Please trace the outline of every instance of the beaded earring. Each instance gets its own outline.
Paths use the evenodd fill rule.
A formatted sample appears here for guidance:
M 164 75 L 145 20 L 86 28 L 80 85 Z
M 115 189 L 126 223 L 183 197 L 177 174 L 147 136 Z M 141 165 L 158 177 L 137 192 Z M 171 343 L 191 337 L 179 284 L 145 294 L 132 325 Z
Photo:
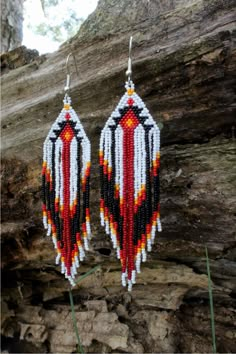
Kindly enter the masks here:
M 140 263 L 146 261 L 146 250 L 151 251 L 156 231 L 161 231 L 159 195 L 160 140 L 160 131 L 141 98 L 135 92 L 134 84 L 131 79 L 131 57 L 132 37 L 130 37 L 128 68 L 126 73 L 128 79 L 125 85 L 126 91 L 116 108 L 106 123 L 101 133 L 99 153 L 100 163 L 101 192 L 100 209 L 101 225 L 105 227 L 106 233 L 110 235 L 114 247 L 117 251 L 117 257 L 121 260 L 122 272 L 121 280 L 124 287 L 128 282 L 128 288 L 130 292 L 135 281 L 136 273 L 140 273 Z
M 67 69 L 67 78 L 65 90 L 64 107 L 56 120 L 53 124 L 44 143 L 43 152 L 42 182 L 43 216 L 43 223 L 46 230 L 47 228 L 47 236 L 51 236 L 57 253 L 56 260 L 56 264 L 61 263 L 61 271 L 69 281 L 73 287 L 75 284 L 74 279 L 77 272 L 76 270 L 79 266 L 79 261 L 83 260 L 85 256 L 84 250 L 88 250 L 88 239 L 91 233 L 90 226 L 89 195 L 89 185 L 91 158 L 90 159 L 91 151 L 90 143 L 86 135 L 79 118 L 71 105 L 71 99 L 68 94 L 70 85 L 70 74 L 68 68 L 68 61 L 72 52 L 67 57 L 66 65 Z

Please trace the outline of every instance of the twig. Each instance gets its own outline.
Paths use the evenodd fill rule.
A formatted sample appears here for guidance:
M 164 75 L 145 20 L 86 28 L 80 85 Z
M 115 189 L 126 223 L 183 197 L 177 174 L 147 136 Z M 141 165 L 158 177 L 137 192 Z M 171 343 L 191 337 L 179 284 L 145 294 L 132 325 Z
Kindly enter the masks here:
M 215 325 L 214 314 L 213 296 L 212 291 L 211 276 L 210 271 L 210 267 L 208 253 L 207 245 L 205 248 L 206 256 L 206 260 L 208 279 L 208 289 L 209 295 L 210 309 L 211 323 L 212 341 L 213 353 L 217 353 L 216 344 Z
M 84 351 L 80 338 L 77 323 L 76 319 L 74 306 L 73 295 L 71 290 L 70 288 L 69 293 L 70 302 L 72 318 L 75 332 L 77 339 L 78 344 L 77 348 L 77 352 L 83 354 L 84 354 Z M 75 283 L 77 284 L 83 280 L 85 278 L 97 270 L 100 266 L 98 265 L 93 268 L 80 277 L 78 279 Z
M 84 351 L 81 343 L 79 334 L 78 329 L 78 328 L 75 315 L 74 304 L 72 292 L 73 291 L 69 290 L 69 295 L 71 308 L 72 318 L 74 326 L 75 333 L 77 338 L 78 345 L 77 350 L 78 353 L 84 354 Z

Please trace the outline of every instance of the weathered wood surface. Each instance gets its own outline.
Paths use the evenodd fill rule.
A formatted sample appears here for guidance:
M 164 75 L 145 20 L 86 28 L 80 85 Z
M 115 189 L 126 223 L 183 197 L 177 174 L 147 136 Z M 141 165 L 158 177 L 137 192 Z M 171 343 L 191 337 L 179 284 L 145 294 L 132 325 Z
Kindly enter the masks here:
M 81 268 L 82 273 L 98 263 L 102 268 L 81 283 L 74 291 L 78 322 L 83 344 L 88 352 L 211 352 L 211 337 L 205 257 L 205 245 L 208 246 L 211 262 L 215 310 L 217 347 L 220 352 L 236 352 L 235 314 L 236 272 L 235 204 L 236 200 L 235 113 L 235 1 L 192 1 L 112 1 L 104 0 L 99 2 L 98 8 L 83 25 L 78 35 L 62 46 L 58 52 L 38 58 L 26 65 L 2 74 L 2 206 L 3 326 L 4 344 L 9 351 L 28 352 L 71 352 L 75 350 L 76 340 L 69 313 L 68 286 L 54 264 L 54 253 L 52 244 L 44 235 L 41 222 L 40 179 L 42 144 L 51 124 L 61 109 L 65 76 L 65 60 L 68 53 L 74 51 L 79 69 L 79 77 L 73 74 L 71 94 L 74 107 L 78 112 L 92 142 L 92 195 L 91 199 L 93 234 L 89 255 Z M 99 134 L 107 118 L 123 93 L 129 37 L 134 35 L 133 62 L 133 78 L 137 90 L 158 122 L 162 122 L 161 199 L 161 211 L 163 231 L 158 237 L 154 248 L 142 270 L 132 293 L 128 294 L 120 285 L 120 267 L 110 243 L 98 221 L 98 168 L 97 155 Z

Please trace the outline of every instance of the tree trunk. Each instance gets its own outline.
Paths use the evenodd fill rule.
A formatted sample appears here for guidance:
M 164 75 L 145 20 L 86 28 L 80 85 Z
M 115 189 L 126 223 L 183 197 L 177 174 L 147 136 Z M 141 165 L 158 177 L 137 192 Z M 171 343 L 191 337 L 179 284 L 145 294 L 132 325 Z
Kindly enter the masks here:
M 22 42 L 23 36 L 22 28 L 23 26 L 23 4 L 24 0 L 1 0 L 1 53 L 11 50 L 20 46 Z
M 66 73 L 65 62 L 69 51 L 75 53 L 79 74 L 78 78 L 71 63 L 73 73 L 71 93 L 73 107 L 78 113 L 92 143 L 91 219 L 93 236 L 87 258 L 78 270 L 82 274 L 98 264 L 100 268 L 74 288 L 75 313 L 83 346 L 86 352 L 138 352 L 211 352 L 212 348 L 205 246 L 208 247 L 212 275 L 217 348 L 219 352 L 235 352 L 236 241 L 235 236 L 236 213 L 235 204 L 236 165 L 235 159 L 235 94 L 233 89 L 235 82 L 235 26 L 234 19 L 235 1 L 208 0 L 156 1 L 102 0 L 95 11 L 82 26 L 78 34 L 55 53 L 34 59 L 31 63 L 13 70 L 6 68 L 2 80 L 3 103 L 2 122 L 2 194 L 2 285 L 2 318 L 3 348 L 11 352 L 72 352 L 76 350 L 76 338 L 71 317 L 68 293 L 69 285 L 54 262 L 55 256 L 51 241 L 45 235 L 41 221 L 40 180 L 42 145 L 50 126 L 61 110 Z M 131 294 L 120 286 L 120 266 L 108 237 L 99 225 L 99 199 L 98 142 L 101 129 L 123 93 L 130 35 L 133 35 L 133 78 L 137 92 L 143 99 L 156 121 L 164 124 L 161 133 L 161 214 L 163 229 L 145 263 Z M 9 54 L 8 63 L 14 56 L 14 51 Z

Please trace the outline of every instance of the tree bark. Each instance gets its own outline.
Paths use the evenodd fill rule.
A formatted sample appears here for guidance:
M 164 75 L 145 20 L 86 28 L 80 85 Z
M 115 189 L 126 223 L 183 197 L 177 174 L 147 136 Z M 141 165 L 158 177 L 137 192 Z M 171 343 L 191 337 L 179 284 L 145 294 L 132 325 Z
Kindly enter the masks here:
M 212 352 L 208 288 L 204 246 L 208 247 L 212 277 L 217 347 L 219 352 L 235 352 L 235 314 L 236 274 L 235 203 L 236 199 L 235 128 L 235 24 L 234 14 L 235 4 L 234 0 L 187 1 L 102 0 L 97 9 L 82 26 L 78 34 L 55 53 L 34 59 L 31 63 L 12 70 L 6 67 L 2 79 L 3 104 L 2 121 L 2 190 L 3 196 L 2 211 L 3 345 L 9 352 L 73 352 L 76 348 L 76 339 L 71 318 L 67 282 L 54 262 L 55 256 L 52 244 L 45 236 L 41 221 L 40 180 L 42 145 L 50 126 L 62 108 L 63 92 L 66 74 L 65 63 L 68 53 L 74 51 L 80 76 L 73 71 L 71 94 L 73 107 L 78 113 L 92 143 L 91 219 L 93 236 L 87 259 L 79 269 L 82 274 L 99 263 L 100 269 L 84 280 L 73 290 L 76 316 L 81 337 L 86 352 L 203 352 Z M 123 93 L 130 34 L 134 36 L 133 51 L 133 78 L 137 92 L 143 99 L 156 121 L 163 124 L 161 132 L 161 214 L 163 229 L 137 280 L 132 293 L 127 293 L 120 285 L 120 266 L 108 238 L 99 224 L 99 205 L 98 142 L 101 129 Z
M 1 0 L 1 53 L 3 53 L 16 48 L 20 46 L 22 42 L 23 36 L 22 27 L 23 29 L 23 4 L 24 0 Z

